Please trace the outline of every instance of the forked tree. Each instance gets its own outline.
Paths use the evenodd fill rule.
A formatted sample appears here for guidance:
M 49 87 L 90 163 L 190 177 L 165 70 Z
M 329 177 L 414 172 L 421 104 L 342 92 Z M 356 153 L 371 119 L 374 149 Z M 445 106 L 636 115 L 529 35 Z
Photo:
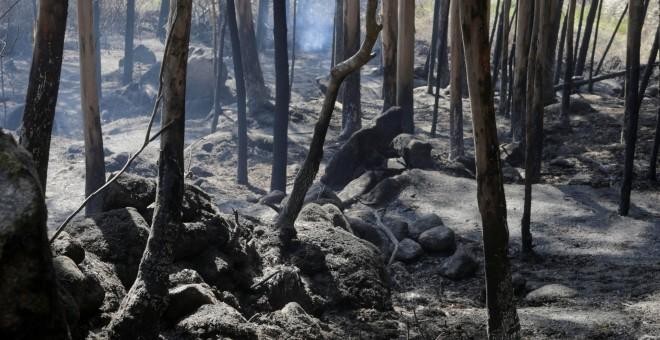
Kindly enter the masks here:
M 360 83 L 360 70 L 358 69 L 349 75 L 344 82 L 342 89 L 343 93 L 342 120 L 342 131 L 340 135 L 340 139 L 348 139 L 353 133 L 361 128 L 361 106 Z M 343 49 L 342 47 L 343 55 L 342 61 L 348 59 L 358 51 L 360 47 L 360 1 L 346 1 L 343 6 Z
M 279 190 L 286 193 L 286 176 L 287 154 L 287 146 L 288 142 L 287 138 L 290 98 L 289 96 L 288 67 L 286 13 L 286 4 L 282 1 L 274 1 L 273 6 L 275 62 L 276 82 L 275 115 L 273 129 L 273 160 L 271 178 L 271 190 Z
M 639 96 L 640 60 L 640 55 L 641 33 L 643 23 L 644 7 L 642 0 L 630 0 L 629 5 L 628 29 L 627 36 L 626 59 L 625 98 L 625 111 L 624 116 L 628 118 L 624 121 L 625 141 L 624 164 L 619 206 L 619 214 L 626 217 L 629 213 L 634 165 L 634 160 L 640 107 Z
M 296 236 L 294 223 L 303 206 L 305 195 L 315 179 L 323 154 L 323 147 L 340 86 L 346 77 L 363 66 L 373 57 L 372 52 L 382 26 L 376 22 L 378 0 L 367 0 L 365 38 L 358 52 L 350 58 L 336 65 L 330 72 L 330 78 L 318 121 L 315 126 L 308 154 L 296 176 L 290 198 L 282 209 L 276 220 L 275 225 L 279 232 L 281 242 L 285 245 L 289 244 Z
M 42 188 L 46 189 L 47 174 L 51 136 L 59 88 L 68 5 L 68 0 L 45 0 L 40 2 L 35 43 L 23 117 L 22 126 L 19 132 L 19 140 L 21 145 L 32 154 Z
M 173 249 L 182 221 L 181 209 L 183 200 L 184 184 L 184 175 L 183 171 L 184 157 L 185 96 L 187 61 L 190 33 L 192 6 L 192 0 L 176 0 L 171 3 L 170 9 L 169 30 L 162 65 L 162 126 L 167 128 L 161 135 L 157 190 L 153 220 L 148 240 L 139 267 L 136 280 L 122 301 L 120 307 L 107 327 L 108 339 L 158 339 L 159 320 L 168 303 L 168 292 L 169 280 L 168 269 L 173 261 Z
M 80 61 L 80 73 L 81 107 L 83 114 L 86 171 L 85 176 L 85 197 L 89 196 L 105 183 L 105 170 L 104 153 L 99 108 L 99 92 L 97 79 L 96 38 L 94 37 L 93 8 L 92 0 L 77 0 Z M 103 207 L 103 194 L 93 198 L 85 207 L 87 214 L 101 212 Z
M 383 108 L 383 112 L 391 107 L 396 105 L 396 70 L 397 48 L 398 22 L 398 6 L 397 1 L 383 1 L 381 5 L 383 29 L 381 38 L 382 44 L 383 74 L 382 97 L 384 101 Z
M 414 56 L 414 33 L 415 2 L 406 0 L 398 0 L 398 29 L 397 52 L 397 70 L 396 75 L 397 93 L 396 100 L 397 106 L 401 107 L 403 114 L 402 123 L 403 131 L 406 133 L 414 134 L 413 84 Z
M 488 313 L 488 339 L 520 339 L 520 326 L 514 301 L 510 264 L 507 256 L 509 236 L 507 224 L 507 214 L 499 151 L 490 65 L 490 54 L 488 32 L 488 24 L 489 2 L 480 0 L 459 0 L 466 64 L 467 78 L 472 110 L 476 162 L 477 198 L 482 221 L 486 284 L 486 301 Z

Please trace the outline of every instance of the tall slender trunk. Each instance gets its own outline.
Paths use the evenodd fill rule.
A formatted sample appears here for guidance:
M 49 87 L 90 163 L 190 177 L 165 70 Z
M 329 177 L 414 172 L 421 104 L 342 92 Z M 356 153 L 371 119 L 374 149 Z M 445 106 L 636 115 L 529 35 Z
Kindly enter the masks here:
M 503 185 L 497 134 L 489 56 L 488 33 L 488 10 L 489 2 L 477 0 L 459 0 L 467 73 L 467 78 L 473 116 L 473 130 L 478 132 L 474 136 L 477 176 L 477 199 L 482 220 L 486 283 L 486 301 L 488 312 L 488 339 L 520 339 L 520 326 L 515 306 L 511 276 L 511 270 L 507 254 L 508 250 L 508 235 L 506 202 Z
M 292 11 L 293 12 L 292 19 L 292 40 L 291 47 L 292 45 L 291 52 L 291 66 L 289 82 L 289 97 L 291 97 L 291 93 L 293 88 L 294 80 L 295 69 L 296 57 L 296 44 L 297 22 L 297 16 L 298 0 L 293 0 Z
M 555 52 L 557 47 L 558 42 L 562 11 L 564 0 L 556 0 L 551 2 L 550 16 L 551 24 L 551 29 L 548 35 L 548 41 L 547 52 L 544 57 L 545 59 L 544 63 L 547 65 L 543 78 L 544 82 L 543 89 L 543 101 L 545 105 L 554 103 L 556 94 L 553 88 L 554 82 L 554 73 L 555 59 L 557 55 Z
M 658 111 L 656 117 L 656 124 L 654 142 L 651 155 L 650 156 L 649 167 L 647 175 L 647 178 L 652 181 L 657 181 L 656 173 L 657 165 L 658 154 L 660 147 L 660 107 L 658 107 Z
M 168 36 L 162 64 L 163 69 L 162 76 L 163 95 L 162 112 L 162 127 L 169 126 L 160 136 L 159 172 L 153 221 L 145 249 L 139 267 L 136 279 L 107 328 L 109 339 L 154 339 L 158 337 L 159 323 L 161 316 L 168 304 L 169 269 L 173 261 L 173 251 L 181 222 L 181 208 L 183 200 L 184 175 L 183 171 L 184 157 L 183 152 L 184 144 L 186 73 L 191 21 L 192 0 L 175 0 L 170 5 L 170 32 Z
M 593 79 L 594 73 L 595 51 L 597 46 L 598 40 L 598 36 L 602 11 L 603 3 L 605 1 L 600 1 L 598 11 L 595 30 L 590 59 L 589 68 L 589 78 L 590 82 L 588 86 L 588 91 L 591 92 L 593 91 L 593 82 L 590 81 Z
M 286 193 L 287 138 L 289 106 L 290 97 L 289 96 L 287 38 L 286 15 L 286 7 L 284 1 L 274 1 L 273 6 L 274 37 L 275 59 L 276 85 L 275 112 L 275 118 L 273 128 L 273 159 L 271 179 L 271 190 L 279 190 Z
M 556 63 L 554 71 L 554 79 L 553 84 L 558 84 L 561 77 L 563 61 L 566 36 L 567 28 L 567 15 L 564 15 L 560 37 L 559 47 L 558 52 L 556 56 Z
M 247 56 L 243 49 L 242 41 L 240 37 L 241 30 L 237 22 L 237 18 L 246 14 L 237 15 L 239 7 L 235 6 L 234 0 L 227 0 L 228 24 L 231 38 L 234 70 L 236 85 L 238 132 L 238 151 L 237 180 L 238 184 L 248 184 L 247 165 L 247 132 L 246 109 L 246 78 L 247 74 L 244 71 L 244 60 Z M 249 0 L 238 0 L 239 5 L 242 2 L 248 4 L 247 8 L 243 8 L 243 10 L 252 13 L 249 5 Z M 251 19 L 249 23 L 243 23 L 251 27 Z
M 509 35 L 510 31 L 509 24 L 509 13 L 511 4 L 511 0 L 503 0 L 502 11 L 502 32 L 500 64 L 499 68 L 500 68 L 502 75 L 500 86 L 500 91 L 499 93 L 500 97 L 499 114 L 503 116 L 507 114 L 505 102 L 506 102 L 508 87 L 508 73 L 507 69 L 509 50 Z
M 269 8 L 270 0 L 258 0 L 258 7 L 257 24 L 256 33 L 257 47 L 259 51 L 263 50 L 265 44 L 266 38 L 266 29 L 267 31 L 266 25 L 268 21 Z
M 575 37 L 574 54 L 571 56 L 574 63 L 577 58 L 577 53 L 579 49 L 579 45 L 580 39 L 582 33 L 582 29 L 584 14 L 585 9 L 586 5 L 586 0 L 582 0 L 580 14 L 578 22 L 578 29 L 577 34 Z M 575 69 L 575 65 L 573 65 L 573 69 Z
M 489 45 L 491 48 L 495 37 L 495 33 L 498 27 L 499 23 L 499 19 L 501 4 L 501 0 L 497 0 L 495 10 L 495 15 L 493 21 L 492 30 L 491 28 L 489 39 Z
M 20 145 L 30 152 L 34 160 L 42 187 L 45 192 L 47 188 L 46 183 L 51 135 L 59 87 L 68 5 L 68 0 L 43 0 L 39 6 L 39 10 L 35 45 L 33 53 L 32 62 L 21 129 L 19 133 Z
M 248 101 L 247 106 L 251 112 L 258 112 L 263 109 L 272 107 L 269 101 L 270 97 L 270 92 L 265 84 L 262 70 L 258 55 L 253 18 L 250 0 L 235 0 L 237 25 L 239 29 L 239 35 L 241 47 L 241 53 Z
M 497 28 L 494 45 L 492 70 L 493 74 L 492 80 L 493 82 L 493 89 L 495 89 L 499 78 L 500 67 L 501 61 L 501 56 L 503 48 L 503 40 L 504 24 L 505 20 L 508 24 L 508 15 L 509 11 L 504 9 L 504 0 L 502 6 L 500 10 L 500 14 L 496 24 Z
M 592 36 L 593 27 L 596 17 L 600 3 L 599 0 L 592 0 L 591 4 L 586 20 L 584 33 L 578 54 L 578 57 L 576 61 L 576 66 L 575 73 L 581 76 L 584 72 L 584 69 L 590 44 L 591 34 Z
M 528 61 L 528 54 L 531 38 L 531 29 L 533 21 L 533 10 L 534 6 L 533 1 L 518 1 L 517 29 L 515 62 L 514 75 L 514 84 L 512 90 L 511 121 L 512 139 L 516 142 L 520 142 L 524 141 L 524 129 L 525 121 L 524 114 L 526 106 L 526 96 Z
M 96 62 L 96 40 L 94 36 L 93 9 L 92 0 L 78 0 L 77 4 L 80 58 L 81 106 L 83 116 L 84 128 L 86 175 L 85 176 L 85 196 L 89 196 L 105 183 L 105 169 L 103 143 L 100 119 Z M 101 194 L 92 199 L 85 207 L 87 214 L 101 212 L 103 208 L 103 195 Z
M 624 132 L 625 138 L 624 169 L 623 170 L 619 208 L 619 214 L 623 216 L 628 216 L 630 205 L 630 198 L 632 186 L 634 158 L 636 145 L 639 113 L 639 87 L 640 65 L 640 50 L 642 23 L 644 8 L 642 0 L 630 0 L 627 39 L 626 57 L 625 110 L 624 116 L 629 117 L 625 122 Z
M 570 105 L 570 94 L 572 90 L 572 86 L 573 68 L 574 64 L 573 59 L 573 37 L 574 17 L 576 6 L 576 0 L 569 0 L 569 8 L 567 20 L 567 24 L 565 52 L 566 57 L 564 75 L 564 85 L 562 95 L 560 118 L 561 120 L 561 124 L 566 128 L 570 127 L 569 111 Z
M 442 0 L 442 3 L 440 15 L 440 21 L 438 37 L 437 67 L 437 71 L 439 74 L 440 79 L 437 86 L 444 88 L 449 84 L 449 80 L 448 49 L 449 14 L 450 4 L 450 0 Z
M 135 18 L 135 0 L 127 0 L 126 7 L 127 5 L 126 14 L 126 23 L 124 41 L 124 48 L 123 71 L 122 82 L 124 85 L 132 82 L 133 74 L 133 66 L 134 68 L 133 59 L 134 40 Z
M 626 14 L 629 7 L 629 4 L 627 3 L 618 21 L 605 49 L 599 62 L 595 72 L 594 75 L 598 75 L 600 72 L 601 68 L 608 53 L 619 29 L 622 22 L 625 17 Z
M 459 156 L 464 154 L 464 149 L 462 125 L 463 109 L 462 109 L 463 69 L 465 63 L 463 43 L 461 34 L 460 7 L 459 1 L 455 0 L 450 3 L 450 28 L 451 44 L 450 59 L 451 63 L 450 86 L 450 158 L 454 159 Z
M 223 74 L 225 66 L 223 61 L 224 57 L 225 40 L 227 25 L 227 18 L 226 9 L 222 12 L 222 6 L 219 6 L 221 14 L 218 15 L 222 17 L 220 21 L 220 32 L 218 42 L 219 46 L 218 47 L 219 50 L 215 66 L 216 72 L 216 80 L 214 92 L 214 112 L 211 127 L 211 133 L 215 132 L 217 128 L 218 118 L 222 111 L 221 96 L 223 86 L 227 75 Z
M 169 15 L 170 0 L 161 0 L 158 21 L 157 34 L 160 40 L 164 42 L 166 35 L 166 29 L 167 19 Z
M 432 95 L 433 87 L 433 78 L 436 58 L 438 39 L 440 9 L 442 0 L 434 0 L 434 7 L 432 29 L 432 34 L 429 53 L 425 64 L 425 69 L 427 76 L 427 93 Z
M 644 97 L 651 77 L 653 73 L 653 64 L 656 59 L 658 52 L 660 41 L 660 25 L 656 30 L 655 38 L 650 51 L 648 61 L 644 70 L 642 78 L 640 82 L 639 91 L 639 107 L 641 107 L 642 103 Z
M 334 39 L 333 44 L 334 48 L 333 57 L 333 67 L 342 61 L 343 61 L 343 10 L 344 0 L 336 0 L 335 3 L 334 28 Z
M 525 150 L 531 150 L 531 158 L 526 156 L 525 163 L 530 162 L 531 167 L 526 167 L 525 177 L 534 183 L 538 182 L 540 175 L 540 165 L 541 161 L 540 154 L 540 150 L 537 150 L 536 145 L 529 145 L 527 142 L 536 140 L 534 136 L 529 136 L 530 131 L 537 134 L 536 118 L 534 112 L 534 100 L 537 90 L 535 81 L 540 75 L 537 71 L 540 67 L 541 60 L 537 60 L 539 46 L 542 42 L 539 38 L 539 33 L 542 22 L 540 18 L 543 14 L 540 12 L 543 5 L 542 0 L 535 0 L 534 11 L 534 15 L 528 59 L 531 61 L 528 66 L 526 100 L 525 118 L 526 126 L 526 135 Z
M 344 82 L 343 91 L 342 125 L 343 129 L 339 139 L 348 139 L 353 133 L 361 128 L 361 117 L 360 70 L 358 69 L 349 75 Z M 344 3 L 343 8 L 343 49 L 344 55 L 342 59 L 346 60 L 356 53 L 360 47 L 360 5 L 359 1 L 349 1 Z
M 414 26 L 415 2 L 406 0 L 398 0 L 398 17 L 397 66 L 397 95 L 396 99 L 397 105 L 403 110 L 403 119 L 402 124 L 404 132 L 414 134 L 413 88 L 414 49 Z
M 383 30 L 381 39 L 382 43 L 383 59 L 383 77 L 382 96 L 384 101 L 383 108 L 383 112 L 396 104 L 396 64 L 397 56 L 398 12 L 397 1 L 383 1 L 381 5 L 383 26 Z
M 365 38 L 358 52 L 348 60 L 338 64 L 330 71 L 330 79 L 318 121 L 315 126 L 309 150 L 301 168 L 296 176 L 290 198 L 277 217 L 276 226 L 279 231 L 281 240 L 284 245 L 289 244 L 296 235 L 294 223 L 303 206 L 304 198 L 316 175 L 323 156 L 323 146 L 341 84 L 348 75 L 360 68 L 371 59 L 371 52 L 376 42 L 379 33 L 382 27 L 376 22 L 377 0 L 368 0 L 367 6 Z
M 93 0 L 93 17 L 94 29 L 95 47 L 96 77 L 98 92 L 98 97 L 100 101 L 102 97 L 102 68 L 101 57 L 100 34 L 100 19 L 101 15 L 100 2 L 102 0 Z

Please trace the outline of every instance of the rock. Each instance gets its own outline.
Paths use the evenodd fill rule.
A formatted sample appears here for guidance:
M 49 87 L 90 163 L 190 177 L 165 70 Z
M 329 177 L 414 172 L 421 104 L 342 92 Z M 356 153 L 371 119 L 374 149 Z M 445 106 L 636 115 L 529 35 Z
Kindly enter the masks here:
M 524 149 L 521 143 L 516 142 L 514 143 L 506 143 L 500 145 L 500 153 L 502 160 L 506 162 L 512 166 L 519 166 L 523 164 L 525 157 L 524 153 Z
M 321 207 L 326 211 L 326 212 L 331 221 L 335 227 L 341 228 L 352 233 L 352 231 L 350 223 L 346 217 L 336 205 L 332 204 L 326 204 Z
M 11 135 L 5 133 L 0 128 L 0 333 L 0 337 L 8 339 L 54 339 L 65 338 L 64 321 L 60 314 L 62 310 L 59 304 L 51 252 L 48 241 L 46 223 L 47 213 L 43 191 L 31 155 L 16 143 Z
M 363 204 L 375 206 L 381 206 L 386 204 L 397 198 L 400 193 L 409 183 L 409 177 L 404 173 L 393 177 L 386 178 L 378 183 L 374 188 L 367 193 L 362 195 L 360 200 Z
M 258 203 L 269 206 L 276 206 L 286 197 L 285 193 L 279 190 L 274 190 L 259 199 Z
M 148 206 L 154 202 L 156 194 L 156 181 L 132 174 L 123 173 L 117 180 L 109 185 L 105 191 L 104 206 L 105 211 L 130 207 L 137 209 L 141 213 L 145 213 Z M 110 177 L 115 176 L 112 173 Z
M 392 146 L 399 156 L 405 160 L 406 166 L 408 168 L 415 168 L 426 169 L 433 168 L 434 164 L 431 154 L 432 148 L 430 143 L 423 141 L 412 135 L 408 134 L 401 134 L 392 139 Z
M 103 261 L 113 264 L 118 275 L 125 287 L 130 287 L 135 279 L 149 233 L 149 226 L 139 213 L 134 208 L 125 208 L 73 219 L 68 228 L 69 234 L 80 241 L 87 252 L 95 254 Z
M 304 244 L 310 244 L 318 248 L 324 255 L 324 270 L 310 278 L 310 288 L 314 293 L 323 297 L 323 304 L 317 308 L 329 308 L 333 306 L 372 308 L 379 310 L 387 310 L 391 307 L 390 292 L 382 256 L 375 246 L 341 229 L 337 228 L 328 220 L 311 221 L 304 219 L 302 214 L 295 223 L 299 241 Z M 270 243 L 257 239 L 256 250 L 263 257 L 267 257 L 271 248 Z
M 438 226 L 427 230 L 421 233 L 418 239 L 419 243 L 426 252 L 453 252 L 455 249 L 455 237 L 453 229 L 443 226 Z
M 85 277 L 72 260 L 65 256 L 58 256 L 53 259 L 53 265 L 58 283 L 58 287 L 65 290 L 73 298 L 73 302 L 77 310 L 76 312 L 79 318 L 79 310 L 78 303 L 81 299 L 82 288 Z
M 575 95 L 571 95 L 569 109 L 570 114 L 582 114 L 586 113 L 595 112 L 595 109 L 591 105 L 589 101 L 578 94 L 573 94 Z M 561 103 L 557 103 L 546 106 L 544 109 L 545 113 L 556 116 L 560 115 L 561 109 Z
M 182 216 L 183 222 L 194 222 L 208 220 L 215 220 L 219 214 L 209 195 L 196 185 L 185 183 L 184 186 L 184 193 L 182 209 Z
M 405 262 L 409 262 L 415 260 L 423 254 L 423 250 L 421 246 L 416 242 L 412 239 L 406 238 L 399 242 L 399 246 L 395 258 L 398 260 Z
M 57 291 L 60 303 L 66 317 L 66 321 L 69 327 L 76 327 L 80 319 L 80 311 L 75 299 L 72 295 L 68 290 L 58 286 Z
M 155 164 L 138 155 L 128 168 L 126 173 L 122 177 L 128 173 L 135 175 L 152 178 L 157 177 L 157 172 L 158 170 Z M 117 172 L 122 169 L 125 164 L 130 157 L 129 152 L 122 152 L 110 155 L 105 159 L 106 171 L 111 172 Z
M 140 44 L 134 48 L 133 54 L 133 58 L 134 62 L 139 63 L 148 64 L 152 64 L 156 63 L 156 57 L 154 53 L 152 51 L 142 44 Z
M 190 170 L 190 175 L 191 173 L 194 177 L 195 178 L 205 178 L 212 177 L 214 174 L 210 172 L 203 168 L 199 166 L 192 166 Z
M 179 321 L 175 326 L 173 331 L 175 336 L 184 339 L 225 339 L 225 338 L 250 340 L 251 339 L 257 339 L 253 326 L 235 309 L 222 301 L 215 304 L 207 304 L 202 306 L 192 314 Z
M 408 228 L 409 229 L 408 223 L 402 220 L 398 219 L 394 219 L 384 224 L 391 230 L 396 239 L 400 241 L 409 236 Z
M 192 269 L 187 268 L 183 268 L 175 264 L 171 269 L 169 274 L 169 278 L 170 288 L 188 284 L 196 284 L 205 282 L 202 278 L 199 273 Z
M 94 286 L 94 282 L 98 282 L 103 292 L 102 303 L 96 312 L 101 312 L 101 320 L 105 320 L 104 324 L 110 321 L 111 316 L 118 308 L 122 300 L 126 294 L 126 289 L 117 275 L 112 265 L 101 261 L 97 256 L 92 253 L 88 253 L 79 267 L 81 271 L 85 276 L 85 280 L 89 285 L 87 288 L 90 297 L 97 294 L 100 295 Z M 86 304 L 81 304 L 81 308 Z
M 349 218 L 350 225 L 355 235 L 371 243 L 378 248 L 383 255 L 384 258 L 388 258 L 394 248 L 394 246 L 389 239 L 386 233 L 377 226 L 359 219 L 353 218 Z
M 562 299 L 575 297 L 577 294 L 576 290 L 561 284 L 549 284 L 543 286 L 528 293 L 525 299 L 528 303 L 532 303 L 534 304 L 552 302 Z
M 392 176 L 400 174 L 402 170 L 400 169 L 392 169 L 390 170 L 370 170 L 366 172 L 346 185 L 338 195 L 345 207 L 346 206 L 352 204 L 358 197 L 370 191 L 381 181 Z
M 309 189 L 306 195 L 304 200 L 303 205 L 314 203 L 321 205 L 329 204 L 333 204 L 342 210 L 343 205 L 341 200 L 334 191 L 327 186 L 321 183 L 317 182 L 312 185 Z M 288 203 L 289 195 L 281 202 L 281 206 L 283 207 Z
M 398 170 L 404 170 L 406 169 L 406 165 L 405 160 L 401 157 L 397 157 L 399 158 L 388 158 L 386 164 L 387 169 Z
M 524 276 L 520 274 L 516 273 L 515 273 L 513 274 L 512 275 L 512 282 L 514 293 L 515 295 L 520 296 L 524 295 L 526 291 L 526 286 L 527 282 Z
M 523 179 L 519 171 L 515 168 L 511 166 L 503 165 L 502 168 L 502 176 L 505 183 L 519 183 L 523 181 Z
M 402 112 L 400 108 L 396 107 L 392 107 L 378 117 L 367 127 L 361 129 L 353 134 L 343 146 L 337 152 L 328 163 L 321 181 L 335 190 L 339 190 L 351 181 L 359 176 L 367 170 L 384 165 L 386 160 L 392 152 L 390 146 L 392 139 L 402 132 L 401 123 Z
M 565 158 L 561 157 L 555 157 L 557 158 L 552 159 L 549 164 L 553 166 L 561 167 L 562 168 L 571 168 L 575 167 L 575 162 Z
M 221 247 L 225 245 L 229 238 L 229 226 L 225 220 L 218 217 L 215 221 L 199 222 L 186 222 L 179 226 L 180 230 L 177 233 L 177 239 L 174 248 L 174 255 L 175 261 L 181 259 L 192 257 L 202 252 L 211 245 Z
M 651 85 L 647 87 L 645 94 L 648 97 L 652 97 L 650 98 L 657 97 L 658 97 L 659 92 L 659 88 L 658 85 Z
M 77 239 L 71 238 L 69 234 L 63 231 L 54 241 L 51 247 L 54 254 L 66 256 L 73 260 L 75 264 L 80 264 L 84 260 L 85 256 L 85 252 L 81 243 Z
M 327 269 L 325 262 L 325 255 L 320 248 L 312 244 L 306 243 L 302 243 L 297 245 L 291 253 L 290 258 L 292 264 L 299 268 L 301 272 L 310 275 L 315 274 Z
M 190 315 L 196 311 L 201 306 L 210 304 L 220 303 L 215 297 L 210 287 L 205 284 L 196 283 L 194 284 L 186 284 L 169 290 L 169 301 L 168 306 L 164 313 L 163 318 L 171 322 L 175 322 L 186 316 Z
M 186 267 L 192 268 L 200 274 L 204 280 L 206 282 L 221 289 L 229 289 L 240 283 L 232 278 L 231 263 L 231 258 L 219 250 L 215 247 L 211 247 L 202 253 L 189 260 L 189 264 Z
M 265 296 L 267 297 L 269 306 L 272 309 L 278 309 L 290 302 L 296 302 L 304 306 L 309 307 L 311 306 L 311 299 L 302 281 L 297 268 L 289 266 L 281 266 L 271 279 L 267 280 L 261 287 L 265 292 Z
M 322 339 L 326 338 L 321 327 L 321 321 L 311 316 L 296 302 L 290 302 L 280 310 L 270 313 L 257 316 L 252 322 L 258 324 L 257 333 L 260 339 Z
M 421 234 L 426 231 L 432 228 L 437 227 L 444 227 L 444 224 L 442 220 L 438 215 L 434 214 L 426 214 L 421 216 L 410 225 L 408 230 L 411 238 L 414 239 L 418 239 Z
M 440 274 L 454 280 L 458 280 L 472 276 L 475 272 L 478 266 L 478 264 L 474 258 L 470 255 L 460 246 L 453 255 L 445 260 L 440 268 Z

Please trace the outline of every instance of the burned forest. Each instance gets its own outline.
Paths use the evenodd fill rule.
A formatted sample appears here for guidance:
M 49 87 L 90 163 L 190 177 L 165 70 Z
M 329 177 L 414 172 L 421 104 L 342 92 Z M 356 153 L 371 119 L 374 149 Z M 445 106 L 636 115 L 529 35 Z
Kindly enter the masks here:
M 660 339 L 660 180 L 657 168 L 660 149 L 660 0 L 0 0 L 0 340 L 384 339 L 540 339 Z

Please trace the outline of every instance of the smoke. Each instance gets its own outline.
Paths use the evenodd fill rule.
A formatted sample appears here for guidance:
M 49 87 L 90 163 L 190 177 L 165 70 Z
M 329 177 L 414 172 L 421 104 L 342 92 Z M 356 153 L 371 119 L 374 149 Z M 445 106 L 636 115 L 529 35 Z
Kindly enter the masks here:
M 296 48 L 306 52 L 316 52 L 330 49 L 332 45 L 334 10 L 334 1 L 299 1 L 296 22 Z

